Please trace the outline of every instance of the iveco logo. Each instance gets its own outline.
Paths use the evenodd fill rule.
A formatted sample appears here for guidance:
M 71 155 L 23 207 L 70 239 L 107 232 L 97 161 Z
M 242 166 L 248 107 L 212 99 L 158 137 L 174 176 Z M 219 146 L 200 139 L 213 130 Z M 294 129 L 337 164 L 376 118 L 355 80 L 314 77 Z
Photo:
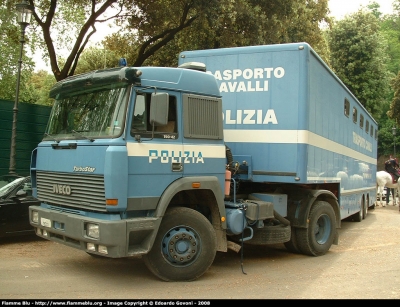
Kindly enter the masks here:
M 53 193 L 58 194 L 71 195 L 71 187 L 69 185 L 65 185 L 55 184 L 53 186 Z
M 73 169 L 74 172 L 91 172 L 91 173 L 95 171 L 96 168 L 88 166 L 84 167 L 78 166 L 74 166 Z

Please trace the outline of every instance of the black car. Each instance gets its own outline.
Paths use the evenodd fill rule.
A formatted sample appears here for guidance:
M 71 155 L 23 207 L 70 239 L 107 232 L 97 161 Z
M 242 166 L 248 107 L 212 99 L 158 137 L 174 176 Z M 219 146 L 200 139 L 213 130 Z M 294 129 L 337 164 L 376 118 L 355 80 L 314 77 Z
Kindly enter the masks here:
M 3 176 L 0 180 L 4 185 L 0 188 L 0 237 L 5 237 L 31 234 L 35 234 L 33 228 L 29 222 L 29 205 L 38 205 L 39 201 L 34 197 L 32 195 L 30 176 L 22 177 Z

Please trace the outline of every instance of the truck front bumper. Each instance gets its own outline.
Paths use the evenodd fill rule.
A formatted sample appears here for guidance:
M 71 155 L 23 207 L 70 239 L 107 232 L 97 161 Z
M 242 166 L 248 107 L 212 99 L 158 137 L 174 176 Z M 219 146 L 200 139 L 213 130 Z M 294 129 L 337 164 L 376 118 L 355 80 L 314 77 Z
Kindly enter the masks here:
M 38 236 L 48 240 L 53 241 L 91 253 L 108 257 L 115 258 L 134 256 L 139 256 L 147 253 L 151 248 L 162 218 L 147 217 L 133 218 L 124 220 L 118 219 L 114 220 L 110 219 L 90 218 L 76 214 L 47 209 L 39 206 L 30 206 L 29 211 L 30 224 L 34 227 L 35 231 Z M 98 238 L 90 237 L 88 231 L 88 226 L 93 224 L 98 226 Z M 32 219 L 35 215 L 35 220 Z

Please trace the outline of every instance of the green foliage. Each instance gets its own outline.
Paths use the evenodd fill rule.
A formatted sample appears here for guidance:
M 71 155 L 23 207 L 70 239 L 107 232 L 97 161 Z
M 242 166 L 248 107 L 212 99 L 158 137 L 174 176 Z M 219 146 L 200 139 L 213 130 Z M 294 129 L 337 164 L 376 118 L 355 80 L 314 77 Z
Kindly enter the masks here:
M 400 69 L 400 20 L 399 16 L 400 12 L 396 14 L 388 15 L 383 18 L 381 22 L 381 32 L 384 37 L 388 43 L 388 47 L 387 52 L 390 59 L 388 64 L 388 68 L 393 74 L 397 74 Z
M 216 48 L 265 44 L 273 44 L 304 41 L 310 44 L 322 57 L 325 61 L 329 60 L 329 51 L 320 28 L 321 22 L 329 25 L 328 10 L 328 0 L 311 1 L 307 0 L 282 0 L 278 1 L 262 0 L 164 0 L 157 1 L 147 0 L 103 0 L 94 2 L 86 0 L 62 1 L 58 0 L 34 2 L 35 8 L 34 21 L 32 25 L 32 45 L 43 48 L 45 57 L 49 60 L 56 80 L 62 80 L 68 76 L 95 66 L 93 60 L 88 59 L 93 52 L 84 52 L 92 34 L 98 23 L 114 19 L 120 31 L 104 39 L 103 43 L 111 54 L 126 57 L 129 64 L 135 66 L 161 64 L 165 66 L 176 66 L 177 56 L 181 50 Z M 61 59 L 61 50 L 66 52 Z M 78 65 L 85 53 L 85 59 Z
M 118 59 L 125 56 L 116 54 L 112 50 L 108 49 L 106 45 L 102 48 L 88 47 L 82 54 L 75 72 L 79 74 L 91 71 L 96 70 L 107 68 L 116 67 L 118 66 Z
M 19 68 L 19 60 L 21 44 L 20 41 L 22 35 L 20 26 L 16 22 L 16 18 L 15 7 L 8 1 L 2 1 L 0 4 L 0 16 L 1 20 L 0 27 L 0 50 L 2 55 L 0 58 L 0 98 L 7 100 L 15 100 L 16 94 L 18 70 Z M 34 63 L 26 54 L 25 49 L 27 49 L 26 43 L 29 43 L 29 38 L 25 35 L 25 42 L 22 57 L 19 96 L 19 101 L 33 103 L 35 102 L 27 85 L 28 84 L 28 80 L 34 68 Z
M 393 89 L 394 89 L 394 95 L 388 114 L 396 123 L 398 125 L 400 122 L 400 70 L 396 77 L 392 80 L 391 84 Z
M 43 49 L 43 58 L 48 59 L 52 71 L 56 80 L 58 81 L 75 74 L 76 69 L 81 55 L 87 46 L 92 35 L 97 31 L 96 26 L 100 23 L 118 17 L 121 12 L 120 10 L 111 11 L 111 17 L 107 16 L 106 10 L 115 8 L 112 6 L 123 7 L 127 4 L 131 5 L 133 1 L 125 0 L 101 0 L 97 1 L 81 0 L 62 1 L 58 0 L 43 0 L 30 3 L 34 6 L 33 20 L 31 27 L 33 29 L 32 36 L 32 45 Z
M 31 93 L 34 98 L 34 103 L 41 105 L 52 106 L 54 100 L 49 98 L 49 92 L 51 88 L 56 82 L 54 76 L 43 70 L 38 71 L 32 74 L 28 83 L 29 87 Z
M 394 121 L 389 119 L 389 120 L 384 121 L 380 127 L 378 138 L 379 136 L 378 149 L 378 156 L 384 155 L 385 156 L 389 156 L 389 155 L 394 153 L 394 145 L 396 145 L 396 149 L 397 157 L 400 152 L 400 131 L 398 128 L 396 131 L 396 135 L 394 136 L 392 132 L 392 128 L 397 126 L 396 125 Z
M 329 33 L 329 43 L 331 55 L 331 64 L 333 69 L 338 76 L 346 85 L 368 111 L 373 115 L 375 119 L 379 119 L 382 113 L 382 106 L 388 103 L 387 96 L 390 91 L 390 79 L 392 77 L 387 68 L 388 59 L 386 51 L 386 41 L 380 32 L 379 21 L 371 12 L 360 10 L 356 13 L 351 15 L 336 23 Z
M 174 40 L 170 42 L 144 62 L 146 65 L 164 63 L 170 66 L 175 66 L 177 62 L 177 57 L 180 51 L 187 50 L 222 48 L 228 47 L 297 42 L 307 42 L 319 53 L 324 60 L 328 62 L 329 49 L 320 26 L 321 22 L 330 26 L 330 20 L 327 16 L 328 11 L 327 0 L 318 1 L 292 0 L 277 1 L 263 0 L 240 0 L 236 1 L 226 0 L 220 0 L 216 5 L 207 7 L 204 12 L 198 12 L 197 18 L 190 27 L 185 28 L 176 34 Z M 136 43 L 141 44 L 139 36 Z M 178 3 L 173 7 L 180 7 Z M 132 44 L 136 44 L 132 38 Z
M 399 80 L 400 62 L 400 0 L 393 1 L 394 14 L 383 16 L 380 21 L 382 35 L 384 36 L 388 43 L 387 53 L 389 57 L 388 70 L 395 77 L 390 81 L 391 90 L 387 97 L 388 104 L 385 103 L 379 123 L 378 155 L 385 154 L 393 152 L 393 142 L 392 127 L 399 129 L 399 116 L 400 102 L 399 100 L 400 84 Z M 397 131 L 396 142 L 397 146 L 400 145 L 398 138 L 400 134 L 400 130 Z

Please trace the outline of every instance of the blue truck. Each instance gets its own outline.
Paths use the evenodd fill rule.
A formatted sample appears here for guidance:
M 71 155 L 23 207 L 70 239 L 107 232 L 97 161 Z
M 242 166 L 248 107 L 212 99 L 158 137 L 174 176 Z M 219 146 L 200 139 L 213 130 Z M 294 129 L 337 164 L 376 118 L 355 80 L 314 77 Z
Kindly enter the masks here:
M 50 91 L 50 96 L 55 100 L 43 140 L 32 153 L 31 176 L 33 193 L 41 202 L 40 206 L 30 206 L 30 222 L 38 236 L 81 250 L 93 256 L 119 257 L 141 257 L 150 271 L 163 281 L 193 281 L 203 275 L 212 264 L 217 252 L 239 251 L 250 245 L 284 244 L 289 251 L 310 256 L 321 256 L 327 253 L 333 244 L 338 244 L 338 231 L 344 218 L 362 222 L 376 199 L 375 179 L 377 160 L 377 123 L 309 45 L 305 43 L 284 44 L 180 52 L 178 67 L 122 67 L 100 70 L 70 77 L 57 83 Z

